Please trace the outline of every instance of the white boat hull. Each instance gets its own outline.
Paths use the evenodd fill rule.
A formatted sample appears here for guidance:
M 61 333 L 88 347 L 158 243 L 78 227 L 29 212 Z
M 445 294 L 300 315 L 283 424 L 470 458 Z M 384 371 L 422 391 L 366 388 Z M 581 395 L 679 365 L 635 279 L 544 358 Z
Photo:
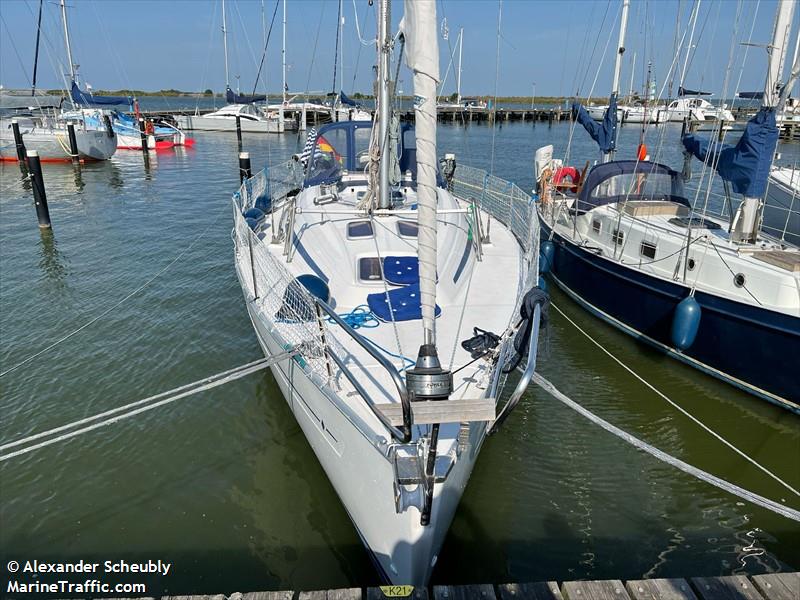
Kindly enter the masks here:
M 227 117 L 213 117 L 201 115 L 176 115 L 175 117 L 178 127 L 185 130 L 208 131 L 236 131 L 236 119 Z M 283 131 L 282 124 L 276 120 L 253 120 L 242 118 L 240 119 L 241 131 L 247 133 L 278 133 Z
M 33 128 L 20 123 L 20 128 L 26 150 L 35 150 L 42 161 L 71 161 L 68 133 L 65 129 Z M 117 151 L 117 135 L 109 136 L 106 131 L 76 129 L 75 134 L 77 144 L 79 159 L 84 160 L 107 160 Z M 16 147 L 11 126 L 4 121 L 0 131 L 0 160 L 17 161 Z

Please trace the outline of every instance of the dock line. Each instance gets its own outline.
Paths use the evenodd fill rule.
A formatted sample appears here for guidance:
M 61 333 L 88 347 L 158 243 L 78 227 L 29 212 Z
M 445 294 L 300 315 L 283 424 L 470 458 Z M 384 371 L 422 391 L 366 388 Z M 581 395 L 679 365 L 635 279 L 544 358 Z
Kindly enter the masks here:
M 554 397 L 592 422 L 637 448 L 666 463 L 684 472 L 736 496 L 789 519 L 800 522 L 800 511 L 791 508 L 747 490 L 704 471 L 668 454 L 609 423 L 574 401 L 561 392 L 550 382 L 539 373 L 535 373 L 533 377 L 534 382 Z
M 571 324 L 601 350 L 637 379 L 671 405 L 685 416 L 690 419 L 712 436 L 790 491 L 800 497 L 800 492 L 742 451 L 672 400 L 629 367 L 597 341 L 561 310 L 551 301 L 551 306 Z
M 93 324 L 108 314 L 129 299 L 150 285 L 156 279 L 165 272 L 191 249 L 199 239 L 203 237 L 217 222 L 223 213 L 228 212 L 223 210 L 217 216 L 212 223 L 207 226 L 201 233 L 197 235 L 187 247 L 182 251 L 169 263 L 147 281 L 100 314 L 73 331 L 62 337 L 46 347 L 4 371 L 0 372 L 0 378 L 12 372 L 50 350 Z
M 13 458 L 99 428 L 117 422 L 178 400 L 225 384 L 264 369 L 278 362 L 292 358 L 300 351 L 300 347 L 295 347 L 285 352 L 268 358 L 260 359 L 185 385 L 86 418 L 1 445 L 0 451 L 26 444 L 42 438 L 47 438 L 61 432 L 72 430 L 33 445 L 29 445 L 18 450 L 0 455 L 0 462 Z M 105 419 L 78 429 L 76 428 L 99 419 Z

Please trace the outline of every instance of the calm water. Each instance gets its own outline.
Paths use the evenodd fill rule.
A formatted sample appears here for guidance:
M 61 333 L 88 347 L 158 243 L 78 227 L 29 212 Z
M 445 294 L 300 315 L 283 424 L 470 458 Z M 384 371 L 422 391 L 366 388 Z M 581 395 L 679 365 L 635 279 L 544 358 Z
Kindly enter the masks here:
M 29 188 L 14 165 L 0 166 L 0 319 L 3 371 L 101 313 L 156 274 L 203 234 L 167 272 L 98 322 L 1 380 L 2 443 L 53 427 L 187 383 L 261 357 L 233 269 L 229 197 L 238 182 L 234 135 L 198 133 L 196 148 L 152 154 L 147 170 L 140 153 L 120 151 L 110 162 L 84 166 L 78 175 L 71 166 L 46 165 L 45 176 L 54 228 L 52 236 L 39 233 Z M 363 586 L 378 582 L 366 552 L 269 373 L 261 373 L 53 446 L 0 463 L 0 573 L 8 560 L 161 560 L 175 563 L 168 577 L 131 578 L 151 584 L 148 593 L 213 593 L 267 589 Z M 538 390 L 531 391 L 501 433 L 486 443 L 451 529 L 434 576 L 435 582 L 493 582 L 553 579 L 667 577 L 800 569 L 800 526 L 740 501 L 630 448 Z M 765 496 L 799 507 L 800 501 L 704 433 L 596 349 L 556 313 L 543 336 L 542 372 L 566 393 L 615 424 L 682 459 Z M 794 486 L 800 486 L 800 419 L 667 359 L 593 319 L 556 290 L 553 301 L 610 350 L 663 391 Z M 530 190 L 532 153 L 540 144 L 555 143 L 557 155 L 567 146 L 568 126 L 525 123 L 497 127 L 494 142 L 494 171 Z M 455 151 L 461 163 L 488 167 L 492 156 L 492 130 L 486 126 L 440 127 L 440 152 Z M 290 136 L 244 136 L 256 164 L 283 160 L 304 141 Z M 679 168 L 678 128 L 671 128 L 660 151 L 652 128 L 651 153 Z M 583 132 L 576 132 L 573 154 L 579 164 L 596 155 Z M 632 156 L 639 130 L 623 128 L 620 151 Z M 797 156 L 796 148 L 785 147 L 783 156 Z

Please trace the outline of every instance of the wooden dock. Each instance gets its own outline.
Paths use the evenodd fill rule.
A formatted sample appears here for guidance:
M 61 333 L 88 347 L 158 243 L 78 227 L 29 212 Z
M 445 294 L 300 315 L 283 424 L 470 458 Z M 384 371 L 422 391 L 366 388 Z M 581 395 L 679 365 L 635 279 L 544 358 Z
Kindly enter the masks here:
M 409 586 L 391 586 L 308 591 L 282 591 L 235 593 L 228 595 L 163 596 L 161 600 L 379 600 L 387 598 L 406 598 L 410 600 L 651 600 L 798 600 L 800 596 L 800 572 L 748 576 L 740 575 L 732 576 L 634 580 L 623 582 L 619 580 L 579 581 L 563 582 L 560 586 L 555 581 L 532 583 L 482 584 L 455 586 L 433 586 L 429 588 L 413 588 Z

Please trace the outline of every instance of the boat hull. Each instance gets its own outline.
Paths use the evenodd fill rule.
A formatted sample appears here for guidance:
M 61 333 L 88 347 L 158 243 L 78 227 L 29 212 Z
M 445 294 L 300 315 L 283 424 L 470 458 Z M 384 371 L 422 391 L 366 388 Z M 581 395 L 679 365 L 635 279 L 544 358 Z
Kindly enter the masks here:
M 211 117 L 200 115 L 176 115 L 175 117 L 178 127 L 185 130 L 208 131 L 225 131 L 236 132 L 236 119 L 224 117 Z M 282 130 L 279 121 L 267 120 L 251 120 L 243 118 L 240 120 L 242 132 L 251 133 L 278 133 Z
M 697 290 L 694 297 L 702 308 L 699 329 L 693 344 L 683 352 L 675 348 L 671 339 L 671 328 L 677 304 L 689 295 L 689 287 L 658 278 L 599 256 L 572 243 L 556 233 L 551 237 L 554 244 L 553 262 L 550 272 L 557 285 L 592 313 L 629 334 L 652 345 L 670 356 L 796 413 L 800 413 L 800 390 L 795 372 L 787 366 L 788 357 L 800 355 L 800 318 L 711 295 Z M 543 239 L 550 239 L 551 232 L 546 222 L 541 218 Z
M 26 150 L 35 150 L 42 161 L 70 161 L 69 142 L 67 131 L 43 129 L 36 129 L 30 130 L 21 126 L 22 137 Z M 117 140 L 116 135 L 110 137 L 106 131 L 84 130 L 76 130 L 75 134 L 78 150 L 79 160 L 107 160 L 114 154 L 117 148 Z M 5 161 L 17 161 L 17 156 L 15 143 L 11 129 L 3 128 L 0 132 L 0 158 Z
M 435 484 L 430 523 L 427 527 L 420 526 L 420 512 L 415 506 L 398 513 L 395 507 L 393 466 L 388 454 L 388 445 L 381 451 L 353 422 L 353 417 L 338 409 L 335 394 L 314 380 L 303 367 L 303 357 L 295 357 L 272 365 L 271 370 L 290 408 L 382 577 L 386 582 L 398 585 L 426 585 L 428 581 L 485 436 L 485 422 L 472 423 L 469 432 L 468 449 L 461 453 L 444 482 Z M 262 350 L 267 357 L 283 353 L 287 344 L 271 327 L 244 292 L 249 315 Z M 244 291 L 247 286 L 237 261 L 237 273 Z M 458 423 L 441 427 L 458 427 Z

